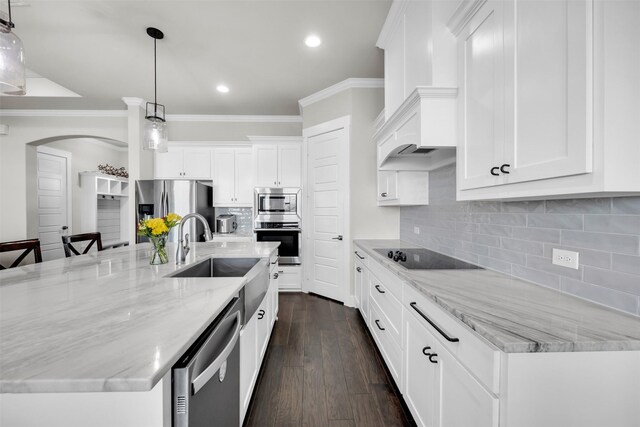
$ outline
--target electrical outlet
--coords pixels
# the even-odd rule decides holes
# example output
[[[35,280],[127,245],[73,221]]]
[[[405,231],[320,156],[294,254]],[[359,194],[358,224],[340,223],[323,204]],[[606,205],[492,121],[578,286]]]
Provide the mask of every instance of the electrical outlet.
[[[574,269],[579,269],[579,253],[571,251],[556,249],[554,248],[552,251],[552,263],[557,265]]]
[[[420,228],[416,226],[414,226],[414,234],[419,235],[420,233]]]

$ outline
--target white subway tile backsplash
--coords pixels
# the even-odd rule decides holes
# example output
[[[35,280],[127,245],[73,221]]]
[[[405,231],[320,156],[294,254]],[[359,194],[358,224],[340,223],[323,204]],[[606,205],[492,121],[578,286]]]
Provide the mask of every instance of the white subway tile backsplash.
[[[470,202],[455,202],[455,165],[430,172],[430,206],[401,208],[400,236],[404,240],[495,270],[568,293],[636,315],[640,315],[640,197],[506,202],[492,201]],[[553,248],[571,250],[580,253],[580,268],[575,270],[553,265],[550,258]],[[420,236],[413,233],[413,226],[420,226]]]

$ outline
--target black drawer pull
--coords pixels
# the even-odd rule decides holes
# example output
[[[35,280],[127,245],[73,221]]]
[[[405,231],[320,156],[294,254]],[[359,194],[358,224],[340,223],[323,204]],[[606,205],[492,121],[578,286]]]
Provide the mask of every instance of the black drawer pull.
[[[265,311],[263,310],[259,310],[258,314],[258,318],[259,320],[263,319],[264,315],[265,315]]]
[[[380,330],[383,331],[387,329],[380,326],[379,320],[375,320],[375,323]]]
[[[439,363],[435,359],[437,356],[437,354],[435,353],[428,355],[429,359],[429,361],[432,363],[436,364]]]
[[[361,267],[356,267],[356,270],[359,274],[362,270]]]
[[[451,342],[459,342],[459,339],[450,337],[439,327],[431,320],[417,307],[417,303],[415,302],[411,302],[410,305],[418,314],[422,317],[448,341]]]
[[[491,175],[495,176],[499,176],[499,173],[496,171],[500,169],[499,167],[492,167],[490,172],[491,174]]]
[[[425,356],[429,356],[432,354],[427,351],[431,349],[431,347],[429,346],[425,346],[427,347],[424,347],[422,351]]]
[[[381,197],[385,198],[386,196],[387,198],[387,194],[388,193],[385,192],[381,193]]]
[[[509,174],[510,172],[507,170],[504,169],[510,167],[510,165],[508,164],[504,164],[500,167],[500,171],[505,174]]]
[[[363,260],[366,258],[362,256],[358,253],[358,251],[353,252],[357,255],[355,256],[358,256],[359,259]]]
[[[380,289],[380,285],[375,285],[376,290],[380,293],[383,294],[387,292]]]

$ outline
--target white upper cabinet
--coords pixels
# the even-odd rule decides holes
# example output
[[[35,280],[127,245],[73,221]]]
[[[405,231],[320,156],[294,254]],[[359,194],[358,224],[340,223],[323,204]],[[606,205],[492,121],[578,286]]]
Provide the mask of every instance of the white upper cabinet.
[[[250,147],[244,147],[240,148],[232,147],[216,147],[213,153],[214,173],[213,182],[214,188],[213,205],[218,206],[252,206],[253,186],[252,151]]]
[[[157,179],[211,179],[211,149],[207,147],[194,147],[178,148],[174,146],[168,148],[168,152],[164,153],[155,153],[155,162],[154,177]]]
[[[636,2],[574,0],[540,1],[535,0],[485,1],[476,0],[462,4],[448,24],[458,41],[459,118],[458,123],[457,178],[458,200],[546,198],[556,196],[621,195],[640,191],[640,149],[638,143],[640,108],[640,31],[632,22],[640,20],[640,5]]]
[[[253,154],[255,181],[255,187],[301,187],[301,165],[302,161],[301,150],[301,139],[288,137],[249,137],[250,140],[254,142],[253,149]],[[295,142],[275,142],[275,140],[287,140],[295,140]]]

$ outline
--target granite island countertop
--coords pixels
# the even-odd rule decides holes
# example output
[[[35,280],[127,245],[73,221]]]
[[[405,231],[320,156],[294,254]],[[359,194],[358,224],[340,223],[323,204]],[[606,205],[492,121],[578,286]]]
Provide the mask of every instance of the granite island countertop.
[[[405,282],[431,299],[461,322],[499,349],[508,353],[539,352],[602,351],[640,350],[640,318],[605,307],[561,292],[489,270],[409,270],[373,250],[381,248],[417,248],[421,247],[399,240],[353,240],[356,244],[373,259],[382,264]]]
[[[244,278],[170,278],[164,277],[182,267],[175,264],[175,244],[168,244],[169,264],[158,266],[149,266],[151,246],[146,243],[70,258],[62,259],[0,271],[0,393],[142,391],[150,391],[246,283]],[[278,243],[232,242],[194,243],[187,257],[187,265],[208,257],[270,257],[277,249]]]

